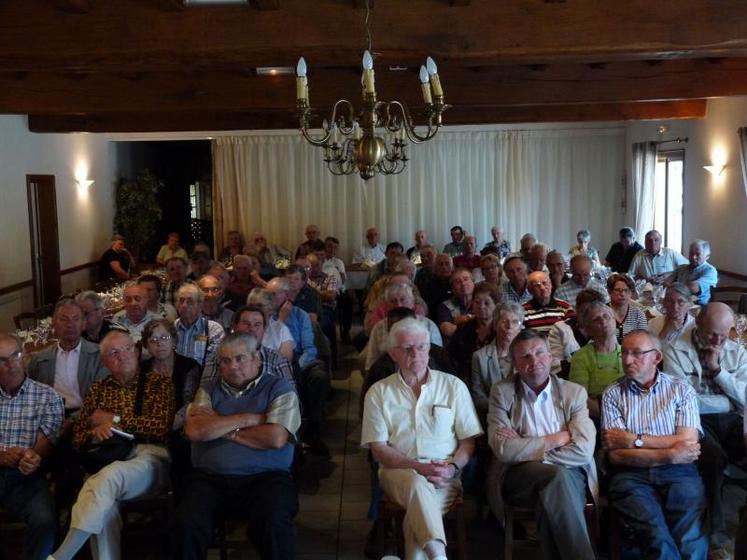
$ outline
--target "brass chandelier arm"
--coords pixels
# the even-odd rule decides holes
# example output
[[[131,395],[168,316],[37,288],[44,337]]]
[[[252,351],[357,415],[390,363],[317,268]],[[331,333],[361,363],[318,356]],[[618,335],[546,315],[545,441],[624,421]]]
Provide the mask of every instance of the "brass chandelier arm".
[[[310,122],[312,117],[312,109],[306,104],[299,103],[298,107],[300,112],[299,119],[301,132],[304,138],[311,144],[317,147],[328,147],[330,139],[332,138],[334,127],[330,124],[322,127],[323,135],[315,138],[309,131]],[[346,136],[352,133],[354,129],[354,108],[351,102],[344,99],[337,101],[333,107],[330,123],[335,123],[340,132]],[[349,126],[345,125],[349,122]]]
[[[391,121],[396,123],[398,119],[393,115],[396,111],[390,111],[389,107],[396,108],[401,115],[402,127],[409,140],[415,144],[423,143],[433,138],[438,132],[442,124],[442,113],[451,106],[442,103],[442,99],[437,99],[436,104],[428,104],[426,107],[426,113],[428,117],[427,127],[427,131],[425,135],[418,134],[412,117],[409,111],[405,105],[398,101],[392,101],[387,104],[387,123]],[[400,127],[395,125],[391,127],[387,124],[387,129],[391,132],[398,132]]]

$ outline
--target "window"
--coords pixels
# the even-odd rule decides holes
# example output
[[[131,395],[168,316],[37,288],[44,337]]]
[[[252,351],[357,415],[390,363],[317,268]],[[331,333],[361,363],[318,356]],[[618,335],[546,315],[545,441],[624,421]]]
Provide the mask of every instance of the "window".
[[[660,151],[657,158],[655,177],[654,202],[654,228],[662,234],[664,246],[682,252],[683,224],[684,172],[684,150]]]
[[[199,183],[194,183],[189,185],[190,207],[190,217],[193,219],[200,219],[200,192]]]

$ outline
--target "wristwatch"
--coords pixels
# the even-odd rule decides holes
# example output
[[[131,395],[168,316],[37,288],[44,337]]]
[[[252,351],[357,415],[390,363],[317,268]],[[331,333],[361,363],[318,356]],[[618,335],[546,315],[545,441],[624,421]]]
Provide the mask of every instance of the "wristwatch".
[[[634,441],[634,447],[637,448],[643,448],[644,444],[643,440],[642,439],[642,434],[639,433]]]
[[[115,414],[114,416],[113,414],[112,422],[115,424],[119,424],[121,420],[121,418],[120,416]]]
[[[457,478],[460,474],[461,473],[461,469],[455,462],[451,462],[447,464],[451,466],[454,468],[454,473],[453,478]]]

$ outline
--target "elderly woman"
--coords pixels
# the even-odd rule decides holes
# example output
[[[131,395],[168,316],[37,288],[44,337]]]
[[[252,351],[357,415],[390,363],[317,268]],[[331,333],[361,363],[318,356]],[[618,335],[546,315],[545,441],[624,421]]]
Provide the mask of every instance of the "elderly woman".
[[[651,319],[648,323],[648,330],[655,335],[663,342],[671,344],[678,339],[681,334],[695,324],[695,318],[688,312],[692,306],[691,293],[689,287],[681,283],[673,283],[667,288],[663,302],[665,314]]]
[[[617,328],[617,341],[621,344],[624,336],[634,330],[647,329],[648,325],[644,311],[638,307],[631,304],[631,295],[636,293],[634,281],[628,276],[623,274],[615,273],[608,278],[607,284],[607,288],[610,298],[610,306],[613,310]]]
[[[457,364],[458,376],[468,384],[470,379],[472,354],[484,346],[488,345],[494,339],[493,322],[493,315],[496,306],[500,301],[500,291],[492,284],[483,282],[474,287],[470,309],[472,318],[459,325],[448,343],[447,350]]]
[[[222,249],[219,255],[218,260],[227,267],[231,267],[234,257],[243,253],[244,246],[241,233],[235,229],[227,233],[227,239],[228,245]]]
[[[494,344],[486,345],[472,354],[472,361],[470,392],[479,416],[484,426],[488,409],[489,398],[491,387],[496,383],[509,376],[512,371],[511,360],[509,350],[510,344],[523,327],[524,311],[522,306],[514,302],[501,303],[496,307],[493,316],[493,327],[495,334]]]
[[[500,290],[503,276],[503,271],[498,256],[491,254],[487,254],[480,258],[480,270],[481,270],[484,282],[490,283]]]
[[[585,255],[590,258],[594,269],[599,268],[601,265],[598,252],[596,248],[590,246],[589,244],[591,237],[590,231],[587,229],[582,229],[577,232],[577,244],[570,248],[569,253],[571,258],[577,255]]]
[[[585,306],[580,320],[582,328],[591,339],[589,343],[573,354],[571,360],[569,380],[585,387],[588,392],[588,405],[590,416],[596,419],[600,418],[600,411],[599,400],[605,388],[623,375],[620,348],[616,335],[617,331],[614,316],[610,307],[600,302],[592,302]]]

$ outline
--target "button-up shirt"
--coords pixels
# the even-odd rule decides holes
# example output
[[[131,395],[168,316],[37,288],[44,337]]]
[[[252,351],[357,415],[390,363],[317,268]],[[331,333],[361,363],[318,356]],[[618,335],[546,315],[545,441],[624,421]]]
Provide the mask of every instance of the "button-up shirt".
[[[374,384],[368,391],[365,398],[361,443],[365,448],[374,442],[386,443],[409,458],[422,462],[449,459],[457,449],[459,440],[474,437],[483,433],[473,404],[465,384],[454,376],[435,370],[428,370],[426,382],[422,385],[419,398],[405,382],[400,373],[394,374]]]
[[[149,310],[147,310],[142,320],[138,322],[131,321],[127,315],[126,310],[122,310],[113,316],[113,326],[124,330],[128,331],[134,342],[140,342],[143,329],[148,322],[155,319],[160,319],[161,317]]]
[[[521,380],[521,386],[524,393],[526,412],[521,418],[516,430],[522,437],[544,437],[548,435],[554,434],[560,431],[560,425],[552,398],[552,377],[550,377],[547,384],[543,390],[538,394]]]
[[[222,326],[218,323],[201,316],[192,325],[186,326],[180,318],[175,321],[175,326],[178,336],[178,342],[176,350],[178,353],[191,358],[207,369],[212,366],[219,343],[225,337],[225,332]]]
[[[360,263],[372,263],[376,264],[385,259],[385,253],[384,248],[380,243],[372,247],[367,244],[360,245],[360,247],[358,252],[354,255],[352,262],[357,264]]]
[[[62,397],[64,401],[66,409],[77,409],[81,407],[83,402],[78,379],[78,369],[80,357],[81,342],[79,341],[76,347],[69,351],[62,349],[59,345],[55,357],[55,365],[54,388]]]
[[[529,291],[526,286],[522,294],[518,294],[510,283],[506,283],[505,288],[502,293],[502,303],[507,303],[511,302],[516,303],[521,305],[529,301],[533,298],[532,294]]]
[[[710,301],[710,294],[711,288],[716,286],[718,282],[718,274],[716,268],[707,262],[703,263],[695,267],[688,265],[682,265],[676,268],[671,280],[674,282],[680,282],[686,284],[690,282],[697,281],[700,292],[695,302],[699,305],[704,305]]]
[[[680,265],[688,264],[688,260],[678,252],[672,249],[666,247],[662,247],[657,255],[652,255],[646,250],[639,251],[633,258],[628,272],[635,277],[649,278],[649,277],[672,272]]]
[[[53,443],[57,440],[64,418],[64,408],[62,399],[56,391],[47,385],[32,380],[26,377],[15,395],[8,394],[0,386],[0,451],[13,447],[34,448],[39,431]]]
[[[605,303],[609,303],[609,295],[604,285],[599,281],[593,278],[590,278],[586,286],[576,283],[572,278],[558,287],[554,294],[555,298],[563,300],[569,303],[575,307],[578,293],[585,289],[591,289],[597,292],[602,296]]]

